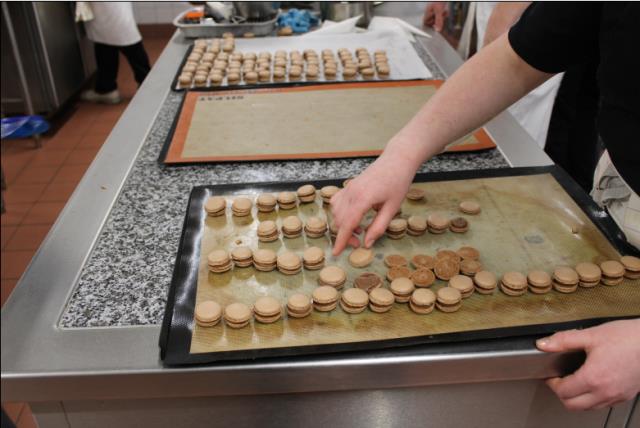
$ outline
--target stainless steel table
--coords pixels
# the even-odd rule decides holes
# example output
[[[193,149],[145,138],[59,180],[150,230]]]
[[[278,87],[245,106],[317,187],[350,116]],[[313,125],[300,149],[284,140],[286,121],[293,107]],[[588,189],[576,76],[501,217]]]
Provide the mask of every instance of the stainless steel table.
[[[28,401],[41,427],[176,426],[226,425],[251,426],[423,426],[528,427],[540,426],[589,427],[622,427],[640,423],[638,414],[631,416],[632,402],[613,409],[575,414],[566,412],[540,379],[576,368],[583,357],[579,354],[550,355],[537,352],[531,339],[521,338],[450,345],[425,346],[384,351],[219,364],[214,366],[167,369],[162,367],[157,344],[160,326],[59,329],[57,323],[84,265],[165,97],[177,64],[188,46],[179,34],[175,35],[131,102],[48,235],[2,311],[2,401]],[[500,114],[486,127],[512,166],[543,165],[552,163],[508,113]],[[427,30],[434,37],[420,40],[447,76],[462,62],[442,37]],[[375,13],[396,15],[419,27],[423,4],[383,4]]]

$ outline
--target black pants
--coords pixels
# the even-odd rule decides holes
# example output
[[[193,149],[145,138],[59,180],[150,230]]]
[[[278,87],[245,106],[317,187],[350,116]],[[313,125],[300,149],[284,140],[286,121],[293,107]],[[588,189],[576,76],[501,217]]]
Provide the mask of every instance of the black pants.
[[[102,94],[107,93],[117,89],[117,78],[119,63],[119,52],[123,53],[131,67],[136,81],[141,84],[150,70],[150,66],[148,56],[144,48],[142,41],[135,44],[127,46],[115,46],[99,43],[95,43],[95,54],[97,66],[97,75],[95,85],[95,92]]]

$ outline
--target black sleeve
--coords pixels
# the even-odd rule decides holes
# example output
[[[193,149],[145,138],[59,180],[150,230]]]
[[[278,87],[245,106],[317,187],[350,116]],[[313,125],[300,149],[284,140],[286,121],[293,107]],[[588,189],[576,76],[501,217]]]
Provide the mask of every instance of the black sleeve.
[[[602,4],[598,2],[533,2],[523,13],[520,19],[509,31],[508,38],[511,46],[518,55],[531,66],[541,71],[549,73],[556,73],[561,72],[573,65],[582,63],[598,53],[598,39]]]

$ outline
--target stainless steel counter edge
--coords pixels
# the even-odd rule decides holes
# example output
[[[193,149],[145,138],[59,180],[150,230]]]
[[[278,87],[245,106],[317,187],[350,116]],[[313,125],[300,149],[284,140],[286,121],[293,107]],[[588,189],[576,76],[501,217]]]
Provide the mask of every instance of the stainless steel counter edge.
[[[142,394],[146,396],[162,393],[135,381],[142,377],[152,385],[182,385],[180,394],[191,394],[194,390],[211,392],[205,382],[197,389],[197,378],[234,381],[229,393],[256,393],[262,388],[261,374],[278,372],[280,377],[270,383],[272,392],[296,388],[317,388],[308,382],[288,383],[287,371],[277,367],[279,363],[176,369],[162,369],[157,344],[159,327],[101,328],[62,330],[56,328],[59,316],[73,290],[81,270],[130,170],[168,91],[168,85],[186,48],[179,35],[174,36],[105,143],[2,310],[2,399],[30,401],[59,398],[66,395],[63,385],[84,393],[83,398]],[[343,376],[324,384],[326,388],[359,388],[377,385],[383,386],[424,384],[433,381],[457,381],[542,377],[554,375],[565,357],[541,354],[533,349],[515,352],[498,348],[494,352],[472,355],[483,363],[469,363],[469,358],[450,354],[438,359],[428,355],[386,366],[393,369],[383,377],[376,368],[388,362],[375,357],[349,362],[349,357],[326,356],[327,364],[317,363],[293,371],[297,373],[322,370],[322,374],[315,373],[314,379],[331,378],[338,372]],[[529,137],[509,115],[504,114],[493,120],[487,129],[500,143],[500,148],[512,165],[538,165],[551,163],[534,143],[521,144]],[[431,39],[420,39],[448,75],[456,66],[456,54],[438,34]],[[453,364],[451,373],[435,374],[443,370],[429,370],[433,377],[420,375],[418,368],[428,363],[442,368],[448,359]],[[352,375],[341,370],[337,362],[345,360]],[[485,369],[469,372],[469,367],[481,367],[476,364],[485,364]],[[384,383],[363,378],[388,378]],[[275,369],[261,371],[266,366]],[[415,377],[403,376],[411,372]]]

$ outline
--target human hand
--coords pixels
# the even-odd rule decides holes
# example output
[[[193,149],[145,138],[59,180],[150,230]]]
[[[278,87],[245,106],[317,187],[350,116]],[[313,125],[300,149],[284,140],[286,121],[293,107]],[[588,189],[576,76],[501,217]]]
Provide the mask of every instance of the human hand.
[[[437,32],[441,32],[443,28],[445,20],[449,13],[448,6],[448,2],[429,2],[425,10],[423,18],[423,25],[428,26],[433,26]]]
[[[599,326],[581,330],[571,330],[557,333],[549,337],[538,340],[536,344],[539,349],[546,352],[560,352],[574,350],[584,350],[587,355],[585,363],[574,373],[561,378],[549,378],[546,382],[568,410],[585,410],[605,408],[631,399],[640,392],[640,318],[606,323]]]
[[[365,214],[372,208],[378,211],[372,223],[368,227],[365,235],[364,246],[368,248],[385,232],[387,226],[398,210],[412,181],[415,174],[415,167],[397,157],[387,156],[382,155],[361,174],[349,182],[347,186],[332,197],[331,202],[331,207],[334,223],[338,229],[333,251],[333,255],[339,255],[348,244],[356,248],[360,245],[359,238],[352,233],[360,233],[359,224]]]

